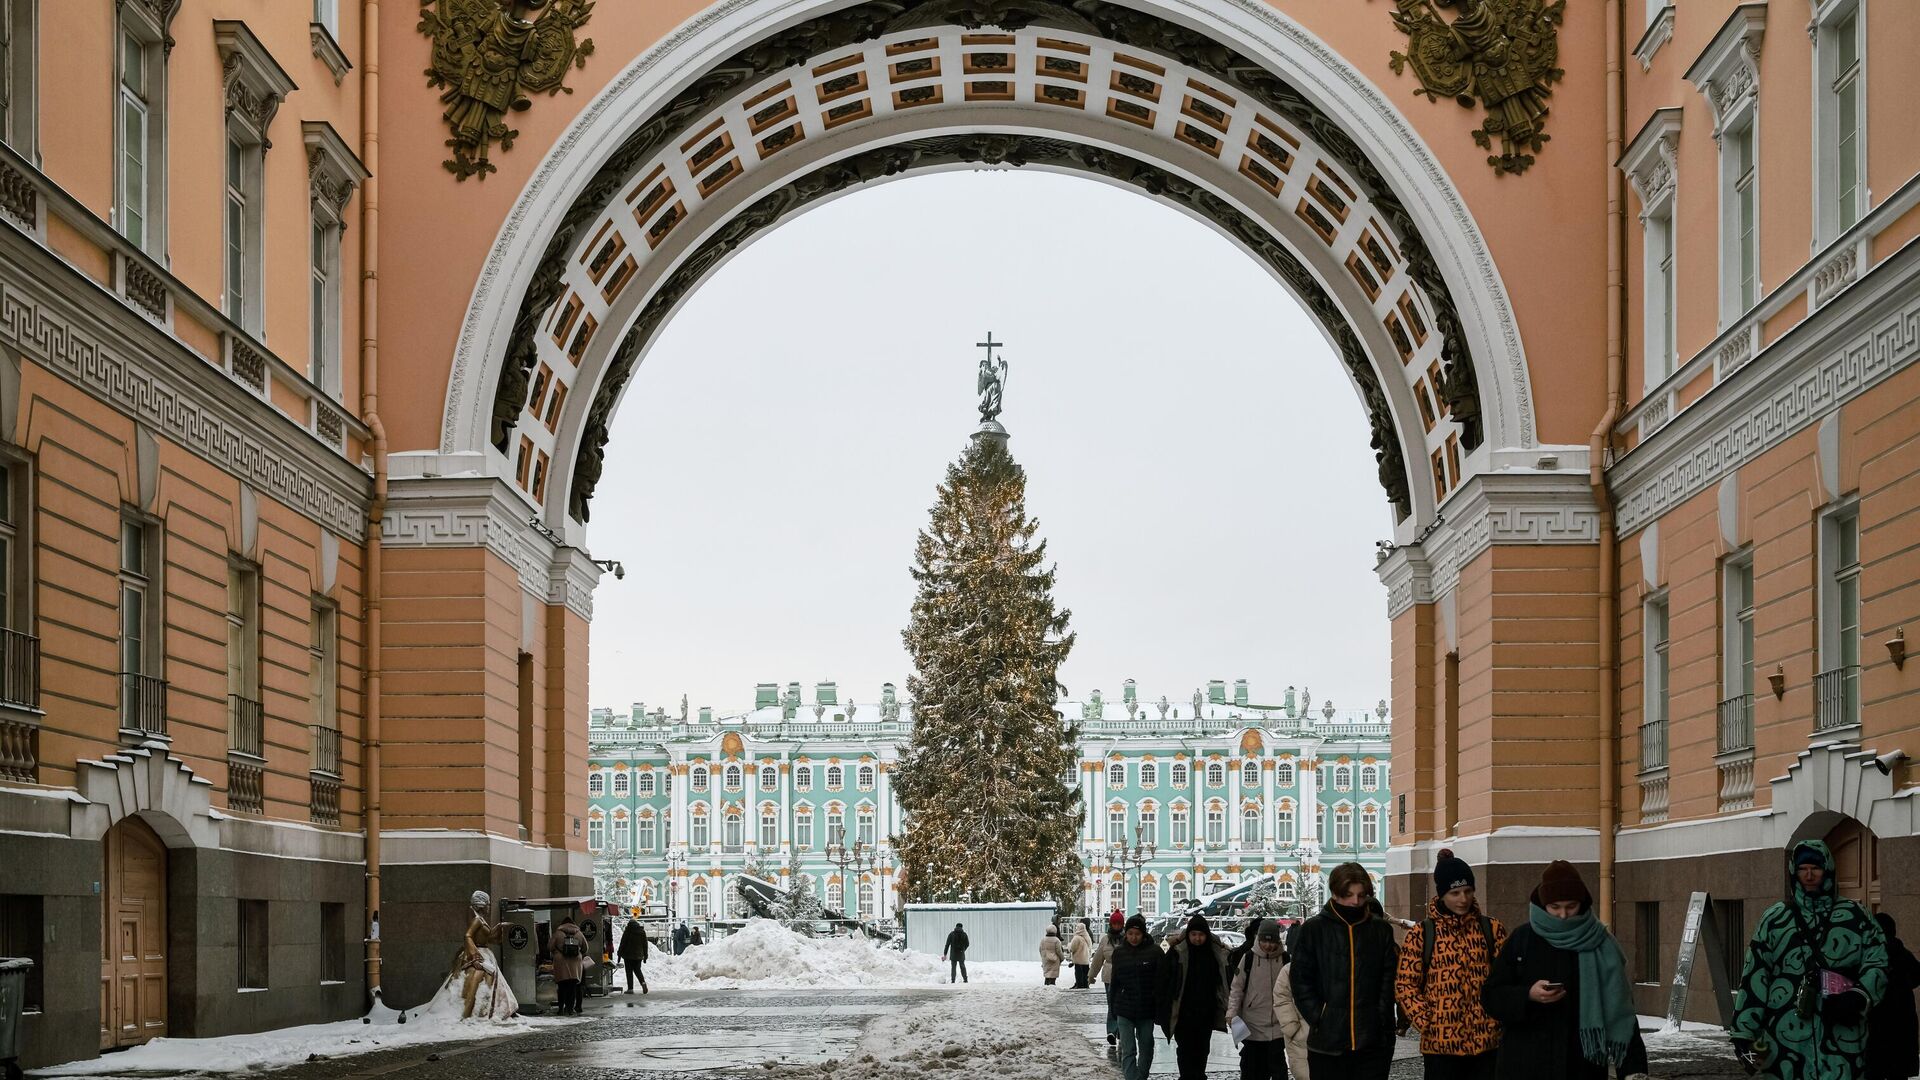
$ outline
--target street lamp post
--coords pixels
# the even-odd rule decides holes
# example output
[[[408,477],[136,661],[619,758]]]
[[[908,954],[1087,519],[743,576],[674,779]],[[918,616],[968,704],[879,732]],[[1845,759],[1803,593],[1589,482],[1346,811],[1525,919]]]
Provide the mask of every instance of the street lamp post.
[[[1151,838],[1146,837],[1143,826],[1136,823],[1134,842],[1130,847],[1123,841],[1110,845],[1109,860],[1112,866],[1123,871],[1126,880],[1132,883],[1134,872],[1153,860],[1156,854],[1156,846]],[[1136,886],[1135,897],[1140,896]]]
[[[882,868],[885,860],[875,848],[862,841],[858,841],[850,848],[845,843],[845,825],[836,827],[825,851],[825,859],[839,870],[843,886],[842,906],[846,903],[844,888],[850,874],[863,876]],[[854,906],[857,922],[860,915],[858,885],[854,884]]]

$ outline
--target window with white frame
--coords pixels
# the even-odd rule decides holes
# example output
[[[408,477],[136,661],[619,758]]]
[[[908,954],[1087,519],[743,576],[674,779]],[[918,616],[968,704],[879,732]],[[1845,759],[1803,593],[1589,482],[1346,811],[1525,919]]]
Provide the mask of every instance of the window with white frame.
[[[1644,234],[1647,275],[1644,295],[1647,345],[1645,384],[1648,389],[1660,386],[1678,367],[1676,234],[1670,198],[1664,211],[1647,217]]]
[[[1126,772],[1123,764],[1116,762],[1108,765],[1106,780],[1108,786],[1114,788],[1124,787],[1126,782]]]
[[[1339,765],[1334,769],[1333,786],[1340,790],[1351,790],[1353,773],[1351,767],[1346,765]]]
[[[724,789],[729,792],[738,792],[742,786],[742,768],[736,764],[728,764],[724,770]]]
[[[1629,178],[1640,203],[1639,217],[1642,224],[1643,268],[1641,288],[1643,333],[1642,353],[1643,385],[1649,391],[1661,385],[1677,368],[1675,206],[1677,187],[1677,144],[1685,111],[1680,106],[1655,110],[1624,152],[1619,165]]]
[[[656,782],[653,772],[649,769],[639,772],[635,787],[639,797],[653,797],[656,793]]]
[[[612,782],[612,794],[616,797],[627,797],[630,792],[631,780],[629,775],[625,770],[614,772]]]
[[[1210,845],[1221,845],[1225,843],[1225,808],[1217,804],[1207,807],[1206,828],[1206,842]]]
[[[1279,899],[1284,900],[1294,900],[1297,895],[1297,885],[1291,878],[1284,878],[1278,882],[1276,891]]]
[[[871,848],[876,844],[876,818],[872,806],[861,806],[856,815],[856,824],[857,830],[856,843],[863,844]]]
[[[1380,817],[1377,808],[1367,807],[1362,810],[1361,826],[1362,830],[1362,847],[1369,849],[1379,847],[1380,827]]]
[[[1143,762],[1139,767],[1139,785],[1143,788],[1152,788],[1157,787],[1158,767],[1154,762]]]
[[[859,913],[862,918],[871,918],[876,914],[875,897],[875,890],[873,884],[867,880],[863,880],[858,884]]]
[[[1224,767],[1218,760],[1207,763],[1206,772],[1206,786],[1211,787],[1220,787],[1225,785]]]
[[[1276,841],[1285,844],[1295,843],[1295,813],[1291,805],[1284,805],[1276,811]]]
[[[645,853],[656,851],[656,820],[651,816],[644,816],[638,819],[636,850]]]
[[[695,793],[706,793],[709,788],[709,772],[705,766],[695,766],[690,771],[690,790]]]
[[[1249,844],[1255,844],[1261,842],[1262,813],[1258,806],[1250,805],[1243,808],[1242,841]]]
[[[1866,208],[1865,171],[1866,86],[1864,71],[1866,43],[1862,0],[1827,0],[1815,4],[1814,34],[1817,70],[1817,126],[1818,244],[1831,241],[1856,223]]]
[[[612,850],[616,852],[625,852],[630,850],[631,830],[631,823],[628,818],[623,815],[616,815],[612,821]]]
[[[1643,605],[1644,633],[1644,711],[1641,736],[1642,770],[1666,766],[1668,708],[1669,704],[1668,617],[1668,601],[1664,593],[1648,598]]]
[[[588,837],[587,842],[590,850],[598,852],[602,850],[604,846],[605,823],[603,819],[597,816],[590,816],[588,823]]]
[[[709,848],[711,842],[709,820],[708,816],[703,811],[692,815],[690,822],[690,847],[697,850]]]
[[[1191,841],[1189,809],[1184,805],[1175,805],[1171,810],[1170,822],[1171,842],[1175,847],[1187,847]]]
[[[1180,879],[1175,879],[1169,885],[1169,904],[1171,909],[1177,912],[1191,896],[1191,888],[1187,881]]]
[[[1857,725],[1860,717],[1859,679],[1860,661],[1860,590],[1859,519],[1857,503],[1848,503],[1821,518],[1819,564],[1820,673],[1816,677],[1816,723],[1818,731]]]
[[[36,161],[37,85],[37,0],[0,0],[0,138],[30,161]]]
[[[1127,840],[1126,830],[1127,826],[1127,815],[1123,806],[1113,806],[1108,809],[1107,837],[1110,842],[1123,843]]]
[[[1353,811],[1351,807],[1341,806],[1335,813],[1334,847],[1341,849],[1351,849],[1353,841]]]
[[[876,769],[870,764],[861,764],[856,772],[857,786],[860,790],[873,790],[876,780]]]
[[[224,269],[224,313],[238,325],[257,335],[262,328],[260,225],[262,214],[261,174],[262,170],[260,143],[239,125],[230,125],[226,138],[223,230],[225,250]]]
[[[708,916],[710,908],[710,894],[709,887],[704,881],[694,882],[691,890],[690,909],[691,918],[697,920],[704,919]]]
[[[723,828],[723,845],[726,850],[738,850],[744,846],[744,824],[741,813],[736,812],[729,812],[724,815]]]
[[[222,66],[226,109],[225,121],[223,241],[223,312],[234,322],[257,337],[264,336],[264,154],[270,143],[270,128],[280,103],[296,85],[243,21],[215,20],[213,26]]]
[[[1360,787],[1364,790],[1370,790],[1379,788],[1379,769],[1373,765],[1362,765],[1359,772],[1360,780]]]
[[[1728,205],[1726,224],[1729,229],[1726,270],[1730,274],[1731,306],[1728,312],[1729,320],[1744,314],[1758,302],[1759,297],[1757,136],[1750,116],[1746,121],[1725,133],[1723,144],[1725,185],[1722,194]]]
[[[122,729],[159,733],[165,729],[165,694],[159,680],[161,669],[162,590],[157,587],[159,566],[159,524],[128,512],[121,520],[120,578],[120,612],[122,691]]]
[[[841,766],[836,764],[831,764],[826,768],[825,782],[828,790],[840,790],[843,784],[843,770]]]
[[[1138,834],[1144,843],[1157,845],[1159,841],[1157,827],[1157,808],[1151,804],[1142,804],[1137,811],[1137,828]]]
[[[1732,328],[1754,307],[1760,293],[1757,223],[1760,193],[1758,187],[1756,125],[1761,48],[1768,19],[1768,5],[1755,3],[1737,6],[1684,75],[1703,95],[1713,120],[1712,136],[1719,147],[1717,184],[1719,328]],[[1678,126],[1678,113],[1662,111],[1670,128]],[[1646,132],[1634,141],[1644,160]]]
[[[813,817],[811,808],[801,807],[795,811],[794,826],[794,843],[797,850],[810,850],[813,845]]]
[[[1277,786],[1290,787],[1295,784],[1295,767],[1293,763],[1288,761],[1283,761],[1277,764],[1275,771],[1275,782]]]
[[[794,785],[796,790],[807,791],[811,789],[813,771],[811,765],[801,764],[794,767]]]
[[[825,905],[828,910],[834,912],[843,912],[844,906],[844,892],[842,884],[837,880],[830,880],[826,887],[826,898]]]
[[[844,829],[844,815],[838,808],[829,808],[825,818],[825,829],[824,844],[829,847],[846,846],[846,841]]]
[[[1185,789],[1189,783],[1189,766],[1183,762],[1176,762],[1171,766],[1170,777],[1171,786],[1177,789]]]
[[[1241,770],[1241,782],[1243,790],[1256,788],[1260,787],[1260,763],[1258,759],[1249,759],[1243,762]]]
[[[1750,709],[1754,686],[1754,588],[1752,553],[1748,551],[1728,558],[1723,564],[1723,656],[1722,699],[1728,701],[1745,698],[1745,708]]]
[[[164,212],[165,159],[164,155],[166,63],[165,30],[141,4],[120,4],[116,43],[117,83],[115,198],[114,225],[134,246],[157,256],[166,250],[159,220]]]
[[[1159,913],[1159,886],[1157,881],[1149,877],[1142,880],[1139,890],[1138,910],[1150,920]]]
[[[313,9],[312,22],[321,26],[331,35],[337,39],[339,35],[339,0],[313,0]]]
[[[1126,884],[1124,878],[1115,878],[1110,882],[1109,891],[1109,898],[1110,910],[1126,911],[1127,907],[1126,902]]]
[[[588,781],[588,793],[590,797],[602,797],[605,792],[605,773],[598,771],[594,771],[589,774]]]
[[[763,847],[772,847],[778,844],[778,818],[777,809],[769,804],[761,808],[759,822],[759,844]]]
[[[759,787],[762,792],[775,792],[778,788],[778,772],[776,766],[769,764],[764,764],[758,769]]]

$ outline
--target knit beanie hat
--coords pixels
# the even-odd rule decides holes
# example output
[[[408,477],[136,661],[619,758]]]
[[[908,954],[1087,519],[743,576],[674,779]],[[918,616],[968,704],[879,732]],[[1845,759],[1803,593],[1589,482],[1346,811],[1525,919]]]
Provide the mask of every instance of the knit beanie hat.
[[[1125,917],[1120,911],[1116,909],[1109,916],[1109,926],[1117,930],[1121,928],[1125,922]]]
[[[1274,920],[1267,920],[1261,924],[1256,937],[1256,941],[1269,941],[1279,943],[1282,939],[1282,932],[1279,923]]]
[[[1451,849],[1443,848],[1440,852],[1433,871],[1436,895],[1443,896],[1455,888],[1464,887],[1472,888],[1476,885],[1474,873],[1469,864],[1455,856]]]
[[[1797,848],[1794,854],[1794,868],[1796,872],[1801,865],[1813,865],[1824,869],[1826,865],[1826,859],[1818,849],[1811,846],[1802,846]]]
[[[1575,901],[1589,908],[1592,903],[1591,894],[1577,870],[1569,863],[1563,860],[1557,860],[1549,864],[1535,893],[1538,903],[1543,906],[1558,902]]]
[[[1137,928],[1145,932],[1148,930],[1148,924],[1143,914],[1135,913],[1126,919],[1125,926],[1128,929]]]
[[[1210,925],[1204,915],[1194,914],[1189,921],[1186,927],[1187,932],[1200,931],[1211,935]]]

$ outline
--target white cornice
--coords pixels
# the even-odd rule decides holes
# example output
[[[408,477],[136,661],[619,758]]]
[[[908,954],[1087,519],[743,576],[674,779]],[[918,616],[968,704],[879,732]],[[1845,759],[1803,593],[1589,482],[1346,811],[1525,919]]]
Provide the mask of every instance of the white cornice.
[[[1732,118],[1739,116],[1755,99],[1759,74],[1759,56],[1766,23],[1767,5],[1763,2],[1742,4],[1734,9],[1713,39],[1683,76],[1706,96],[1715,119],[1713,133],[1717,141]]]
[[[460,548],[486,547],[514,568],[524,589],[547,604],[563,604],[586,619],[592,619],[592,592],[601,572],[581,549],[560,544],[529,521],[530,512],[503,480],[495,477],[426,477],[393,480],[382,531],[383,543],[389,547]]]
[[[1670,201],[1675,188],[1677,168],[1676,147],[1682,124],[1683,110],[1677,106],[1655,110],[1628,146],[1617,165],[1628,176],[1642,204],[1642,220]]]
[[[1376,566],[1376,574],[1387,588],[1388,598],[1388,618],[1393,619],[1416,604],[1431,604],[1435,599],[1432,568],[1423,549],[1413,546],[1392,548]]]
[[[1452,591],[1462,567],[1493,545],[1570,545],[1598,543],[1599,521],[1586,473],[1573,471],[1509,470],[1474,475],[1441,507],[1441,524],[1418,546],[1431,570],[1431,595],[1436,598]],[[1403,597],[1408,604],[1415,602],[1409,593]],[[1385,562],[1391,567],[1393,554]]]
[[[1654,55],[1672,38],[1675,20],[1675,5],[1670,1],[1657,14],[1634,49],[1634,54],[1641,63],[1643,71],[1650,70]]]
[[[264,148],[272,146],[267,132],[280,105],[298,86],[242,20],[214,20],[213,25],[217,50],[222,62],[226,110],[230,114],[238,113],[256,131]]]

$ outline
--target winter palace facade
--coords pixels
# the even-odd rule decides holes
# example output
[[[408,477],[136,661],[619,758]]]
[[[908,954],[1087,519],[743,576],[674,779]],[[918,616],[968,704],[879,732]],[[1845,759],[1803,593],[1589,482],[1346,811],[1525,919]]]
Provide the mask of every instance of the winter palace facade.
[[[858,705],[824,681],[804,700],[800,684],[759,684],[750,713],[716,717],[708,707],[674,716],[636,704],[628,714],[597,708],[590,715],[587,838],[601,895],[696,921],[733,916],[731,877],[753,868],[784,884],[794,865],[815,882],[826,908],[884,921],[897,915],[897,861],[889,839],[906,825],[890,782],[912,732],[912,708],[886,683],[877,705]],[[1246,680],[1212,682],[1185,702],[1145,701],[1129,679],[1117,704],[1099,694],[1059,707],[1081,727],[1078,782],[1086,811],[1080,835],[1084,911],[1139,910],[1151,915],[1257,875],[1273,875],[1282,899],[1304,895],[1306,875],[1355,859],[1383,878],[1388,832],[1390,730],[1384,702],[1373,711],[1339,710],[1289,686],[1280,705],[1253,705]],[[866,845],[858,862],[845,851]]]

